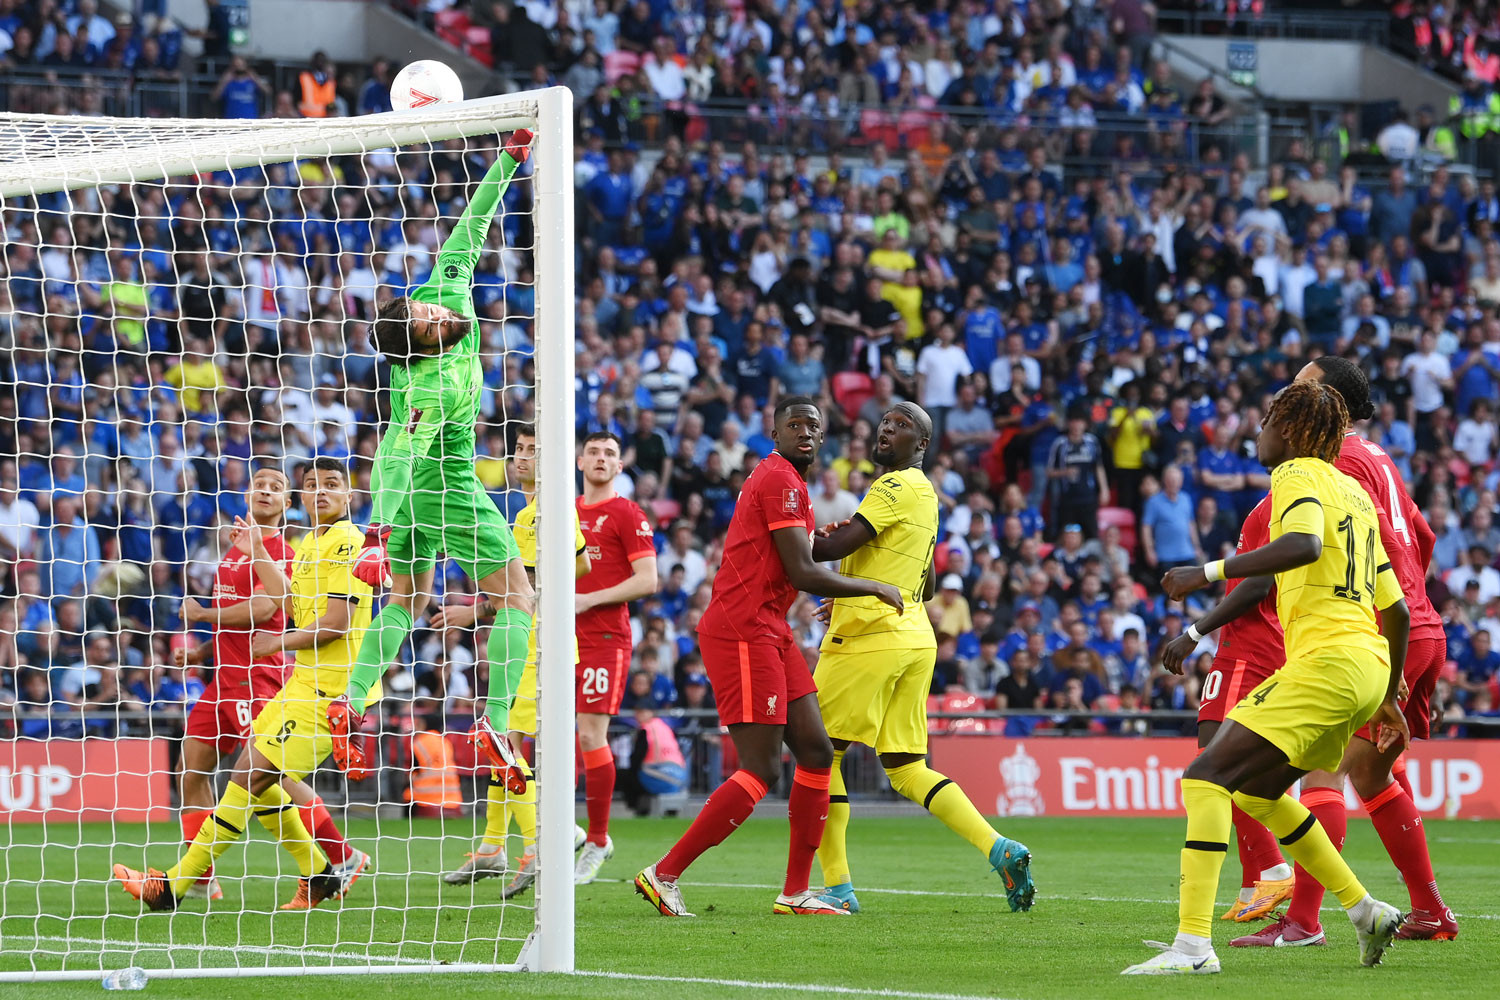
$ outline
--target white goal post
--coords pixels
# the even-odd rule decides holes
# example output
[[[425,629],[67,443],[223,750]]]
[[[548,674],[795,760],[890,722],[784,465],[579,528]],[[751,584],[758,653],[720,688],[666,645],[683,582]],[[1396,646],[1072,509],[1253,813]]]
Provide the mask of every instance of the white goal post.
[[[214,904],[189,936],[163,941],[146,931],[152,922],[179,919],[183,914],[123,914],[114,901],[120,892],[91,870],[87,889],[71,889],[72,896],[103,907],[80,934],[70,913],[49,913],[41,891],[8,884],[21,862],[0,862],[0,955],[0,983],[90,979],[127,966],[144,966],[149,978],[338,975],[523,971],[570,972],[574,969],[573,831],[574,827],[574,518],[547,514],[572,510],[575,486],[573,97],[565,87],[554,87],[449,105],[353,118],[241,121],[101,118],[0,114],[0,208],[13,209],[20,199],[82,189],[129,185],[311,158],[346,156],[506,133],[518,128],[533,129],[531,247],[534,270],[534,419],[537,435],[537,526],[538,772],[537,877],[534,914],[512,961],[445,956],[416,938],[362,940],[319,908],[306,919],[326,922],[331,943],[304,933],[302,952],[283,935],[241,947],[212,945],[212,921],[235,925],[237,936],[286,918]],[[27,832],[0,810],[0,852],[25,860],[34,848],[39,869],[50,864]],[[443,821],[453,830],[439,836],[465,840],[474,833],[472,824]],[[429,929],[447,918],[468,929],[464,914],[433,915]],[[26,915],[4,912],[7,897]],[[172,956],[198,948],[197,961]],[[491,159],[499,155],[499,144],[482,148]],[[415,919],[403,933],[422,933]]]

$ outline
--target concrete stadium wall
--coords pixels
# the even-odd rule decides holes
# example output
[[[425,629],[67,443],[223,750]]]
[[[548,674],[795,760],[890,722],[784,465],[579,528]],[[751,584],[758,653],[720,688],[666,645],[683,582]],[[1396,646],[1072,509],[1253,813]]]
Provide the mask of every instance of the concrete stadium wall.
[[[322,49],[335,61],[364,61],[378,54],[388,57],[399,66],[418,59],[438,59],[450,65],[463,81],[467,97],[481,97],[495,93],[495,76],[489,68],[421,29],[383,4],[366,0],[255,0],[251,6],[249,41],[242,51],[251,58],[295,62],[307,61],[315,50]],[[168,14],[189,27],[202,27],[206,21],[205,5],[199,0],[168,0]]]
[[[1354,42],[1282,39],[1257,39],[1258,88],[1271,98],[1288,101],[1339,102],[1362,102],[1394,99],[1411,108],[1427,103],[1446,108],[1447,97],[1457,89],[1444,80],[1384,50]],[[1227,70],[1227,38],[1166,34],[1163,39],[1215,67]],[[1201,65],[1168,50],[1165,56],[1175,71],[1191,78],[1205,75]]]

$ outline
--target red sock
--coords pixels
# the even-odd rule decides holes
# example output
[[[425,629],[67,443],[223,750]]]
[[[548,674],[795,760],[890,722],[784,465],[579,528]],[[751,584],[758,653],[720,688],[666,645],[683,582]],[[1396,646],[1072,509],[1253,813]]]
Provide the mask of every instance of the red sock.
[[[352,850],[328,812],[321,797],[315,797],[311,804],[299,807],[299,812],[306,827],[332,864],[336,865],[344,863],[352,855]]]
[[[191,844],[202,826],[213,814],[212,808],[205,810],[185,810],[180,813],[180,821],[184,842]],[[213,877],[213,868],[211,864],[208,869],[199,879],[199,883],[204,883]]]
[[[683,871],[705,852],[723,841],[753,812],[755,806],[768,792],[767,786],[756,775],[744,770],[737,770],[712,793],[689,828],[656,866],[656,874],[665,881],[676,882]]]
[[[1364,806],[1387,852],[1402,874],[1409,892],[1412,909],[1441,915],[1445,908],[1435,880],[1421,817],[1412,800],[1399,783],[1394,782],[1372,798],[1364,801]]]
[[[1313,788],[1302,791],[1300,799],[1322,826],[1336,849],[1342,851],[1347,833],[1347,811],[1342,792],[1329,788]],[[1325,888],[1299,865],[1294,867],[1296,883],[1286,917],[1306,930],[1315,932],[1320,926],[1319,913],[1325,893]]]
[[[1266,827],[1235,805],[1231,808],[1243,872],[1242,888],[1253,887],[1264,871],[1284,863],[1277,840]]]
[[[616,778],[616,766],[613,754],[608,745],[583,752],[582,757],[585,770],[585,789],[588,819],[588,841],[600,847],[606,846],[610,809],[613,797]]]
[[[1396,759],[1396,761],[1392,768],[1392,774],[1395,780],[1403,789],[1406,793],[1408,798],[1414,800],[1411,783],[1407,773],[1407,768],[1404,754]]]
[[[789,799],[790,841],[787,872],[783,892],[789,896],[806,892],[809,886],[811,864],[821,841],[828,813],[831,768],[804,768],[799,765],[795,768],[793,784]]]

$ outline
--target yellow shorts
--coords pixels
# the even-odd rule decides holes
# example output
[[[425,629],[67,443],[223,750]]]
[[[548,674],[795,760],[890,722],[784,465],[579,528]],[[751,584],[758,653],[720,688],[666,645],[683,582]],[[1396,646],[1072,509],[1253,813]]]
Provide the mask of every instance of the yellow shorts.
[[[537,659],[534,647],[527,660],[518,684],[517,692],[510,709],[507,722],[507,730],[534,735],[537,731]]]
[[[325,711],[333,698],[321,694],[307,676],[295,673],[285,685],[265,706],[253,722],[254,745],[281,773],[294,779],[305,778],[331,751],[332,743]]]
[[[847,646],[822,649],[815,674],[820,709],[829,737],[869,745],[879,753],[926,754],[928,747],[926,704],[935,665],[936,649],[892,649],[885,647],[846,648]]]
[[[1284,752],[1292,766],[1306,770],[1336,770],[1354,733],[1370,719],[1384,698],[1389,678],[1389,657],[1366,650],[1330,647],[1299,655],[1248,693],[1226,717],[1253,731]]]

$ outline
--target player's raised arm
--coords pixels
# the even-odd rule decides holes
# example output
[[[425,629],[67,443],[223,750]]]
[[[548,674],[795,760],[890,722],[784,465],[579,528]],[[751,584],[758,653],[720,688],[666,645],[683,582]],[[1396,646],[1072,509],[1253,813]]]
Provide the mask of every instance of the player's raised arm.
[[[1250,612],[1274,590],[1274,576],[1258,576],[1244,580],[1231,590],[1221,602],[1163,647],[1163,666],[1171,673],[1181,675],[1185,661],[1197,647],[1203,635],[1212,632]],[[1172,574],[1191,571],[1191,567],[1169,570],[1168,579]],[[1168,586],[1164,577],[1164,590]]]
[[[850,597],[873,596],[899,612],[904,610],[904,601],[898,590],[889,584],[844,576],[818,564],[814,559],[813,550],[805,530],[799,527],[787,527],[772,531],[772,537],[789,582],[799,590],[832,597]]]
[[[483,248],[493,218],[516,170],[529,158],[532,133],[522,128],[513,133],[479,184],[472,198],[442,246],[439,256],[460,255],[467,258],[471,272]],[[468,275],[454,275],[455,279],[468,283]]]
[[[253,569],[259,582],[266,592],[264,596],[274,607],[290,612],[291,584],[282,565],[268,551],[258,527],[250,524],[237,515],[231,537],[235,545],[240,544],[241,539],[248,538]]]

